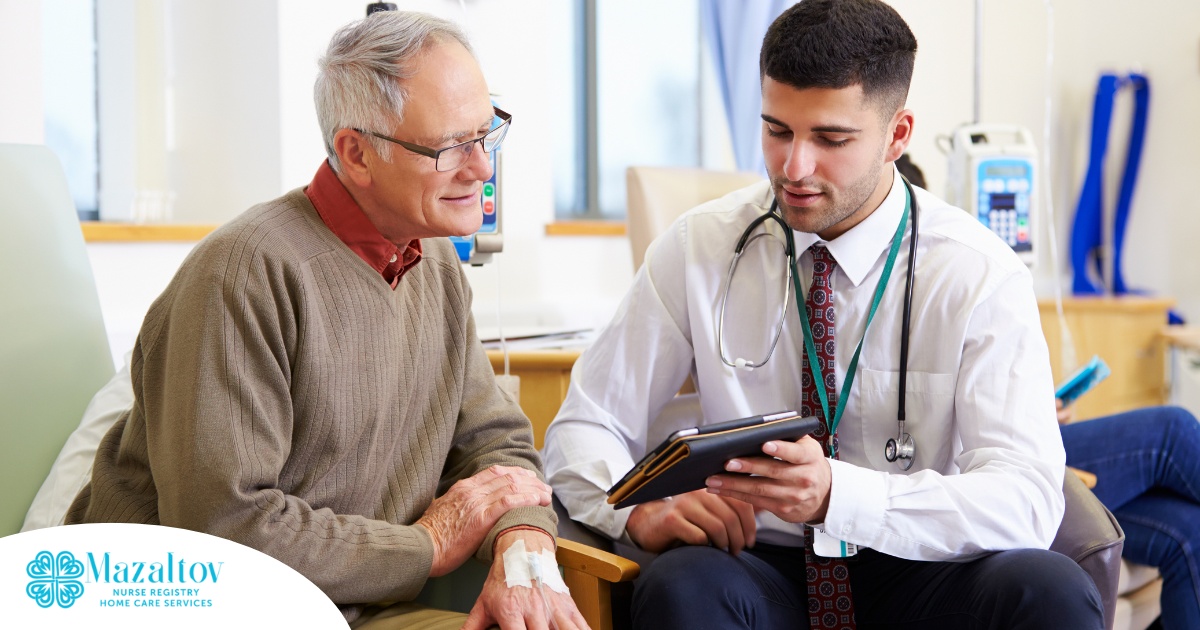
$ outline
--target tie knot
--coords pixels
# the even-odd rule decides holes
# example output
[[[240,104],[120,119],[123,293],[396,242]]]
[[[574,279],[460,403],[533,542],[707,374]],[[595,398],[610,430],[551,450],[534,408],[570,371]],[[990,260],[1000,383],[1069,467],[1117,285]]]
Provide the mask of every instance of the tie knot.
[[[832,255],[822,243],[817,243],[810,246],[809,251],[811,253],[814,266],[812,275],[827,278],[832,273],[833,269],[836,265],[836,261]]]

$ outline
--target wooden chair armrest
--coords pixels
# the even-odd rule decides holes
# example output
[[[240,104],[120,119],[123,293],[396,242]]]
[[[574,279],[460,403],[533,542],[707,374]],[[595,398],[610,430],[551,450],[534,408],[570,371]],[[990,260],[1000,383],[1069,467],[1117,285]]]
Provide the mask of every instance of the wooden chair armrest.
[[[613,630],[612,583],[631,581],[639,575],[640,568],[637,563],[611,553],[558,537],[556,559],[563,568],[563,578],[580,613],[593,630]]]
[[[1068,466],[1068,470],[1076,475],[1088,489],[1095,489],[1097,482],[1097,477],[1095,474]]]
[[[640,568],[638,564],[623,557],[570,540],[559,538],[556,556],[558,562],[564,569],[583,573],[611,583],[629,581],[639,576]]]

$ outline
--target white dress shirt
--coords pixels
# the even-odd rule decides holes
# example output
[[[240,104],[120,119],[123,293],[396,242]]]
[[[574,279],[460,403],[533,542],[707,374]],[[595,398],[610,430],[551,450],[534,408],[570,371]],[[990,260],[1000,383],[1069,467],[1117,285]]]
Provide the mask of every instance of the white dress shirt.
[[[907,379],[906,428],[916,442],[915,464],[907,473],[884,459],[884,442],[897,434],[900,335],[909,235],[907,228],[889,283],[864,341],[853,387],[838,429],[840,460],[831,460],[832,484],[824,529],[833,537],[897,557],[919,560],[961,560],[994,550],[1050,547],[1065,509],[1061,487],[1065,456],[1056,422],[1052,376],[1029,271],[1012,250],[967,213],[915,188],[919,220]],[[735,243],[751,220],[769,210],[774,195],[765,181],[690,210],[654,242],[616,316],[575,365],[565,403],[547,432],[544,452],[547,478],[572,517],[616,539],[623,536],[629,509],[617,511],[605,502],[607,490],[650,449],[676,429],[800,407],[803,338],[793,295],[776,349],[765,367],[739,371],[722,363],[717,345],[718,312]],[[855,227],[825,245],[838,263],[832,278],[836,323],[836,378],[840,392],[905,203],[905,188],[897,175],[883,204]],[[724,337],[728,357],[760,362],[778,325],[786,270],[782,235],[776,223],[766,222],[774,236],[755,240],[741,258],[728,301]],[[700,396],[703,418],[675,422],[654,420],[691,373]],[[758,541],[802,546],[803,528],[761,511]],[[820,240],[816,234],[794,232],[801,282],[806,292],[813,271],[808,246]]]

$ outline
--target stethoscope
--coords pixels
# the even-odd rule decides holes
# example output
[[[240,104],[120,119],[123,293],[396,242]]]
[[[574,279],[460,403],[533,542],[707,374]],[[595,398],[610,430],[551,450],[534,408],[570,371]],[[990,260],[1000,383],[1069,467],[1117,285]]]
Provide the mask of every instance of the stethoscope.
[[[720,357],[723,363],[736,369],[753,370],[766,364],[772,356],[782,332],[792,289],[796,291],[799,311],[811,357],[812,353],[807,320],[803,304],[799,303],[801,291],[795,271],[796,256],[793,232],[778,210],[778,200],[773,200],[770,210],[752,221],[746,228],[737,242],[727,275],[724,293],[721,299],[717,328],[717,340]],[[788,263],[783,290],[783,304],[775,331],[766,355],[761,361],[753,362],[743,358],[728,359],[723,341],[723,334],[726,306],[735,272],[742,254],[754,240],[769,235],[766,231],[754,235],[755,230],[766,221],[775,221],[783,231],[785,238],[785,255]],[[911,214],[909,251],[902,316],[899,387],[897,416],[898,428],[897,437],[887,439],[884,450],[885,459],[890,463],[896,463],[905,471],[911,469],[915,455],[915,444],[911,435],[905,431],[905,401],[911,312],[913,276],[915,268],[915,253],[918,237],[918,219],[919,209],[910,183],[901,176],[906,192],[906,210],[894,237],[891,251],[870,312],[872,317],[889,276],[905,223]],[[851,385],[861,346],[861,340],[849,370],[845,390]],[[824,405],[824,387],[818,387],[818,391]],[[836,428],[836,419],[829,432],[832,436]],[[818,384],[824,381],[816,374]],[[840,408],[837,415],[840,419]]]

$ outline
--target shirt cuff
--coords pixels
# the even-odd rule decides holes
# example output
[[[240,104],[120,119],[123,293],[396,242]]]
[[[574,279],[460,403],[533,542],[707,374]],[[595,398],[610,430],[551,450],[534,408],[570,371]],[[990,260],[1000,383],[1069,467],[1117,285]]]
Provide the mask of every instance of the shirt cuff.
[[[829,459],[832,476],[829,505],[822,528],[829,535],[839,540],[869,548],[878,537],[883,525],[884,514],[887,503],[887,473],[859,467],[846,462]]]

